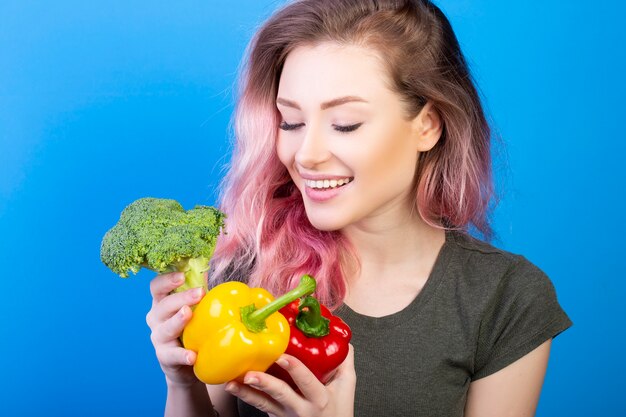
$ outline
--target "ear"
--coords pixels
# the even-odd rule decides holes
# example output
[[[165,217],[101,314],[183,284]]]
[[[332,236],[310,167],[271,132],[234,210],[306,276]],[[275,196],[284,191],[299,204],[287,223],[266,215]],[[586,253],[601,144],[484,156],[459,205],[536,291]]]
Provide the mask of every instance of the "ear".
[[[432,102],[428,101],[418,114],[413,120],[413,130],[415,133],[417,151],[422,152],[428,151],[436,145],[441,136],[443,128],[443,121],[438,111],[434,107]]]

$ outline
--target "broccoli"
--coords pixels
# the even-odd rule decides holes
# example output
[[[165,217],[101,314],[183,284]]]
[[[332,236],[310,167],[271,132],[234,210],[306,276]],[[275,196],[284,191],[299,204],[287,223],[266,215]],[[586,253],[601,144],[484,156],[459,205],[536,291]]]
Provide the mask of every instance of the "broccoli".
[[[203,275],[209,268],[208,264],[213,254],[217,238],[224,226],[225,214],[213,207],[199,206],[187,211],[175,200],[155,198],[142,198],[133,202],[122,211],[119,222],[103,236],[100,255],[102,262],[114,272],[123,277],[128,277],[130,271],[136,274],[142,267],[161,273],[174,272],[185,272],[185,283],[175,291],[177,292],[196,287],[207,287]]]

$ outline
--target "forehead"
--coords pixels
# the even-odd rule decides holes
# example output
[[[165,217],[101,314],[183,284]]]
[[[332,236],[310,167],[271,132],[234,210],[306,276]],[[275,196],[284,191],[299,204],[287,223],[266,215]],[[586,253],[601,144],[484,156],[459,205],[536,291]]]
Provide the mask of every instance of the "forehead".
[[[388,77],[382,61],[375,50],[353,45],[341,45],[333,43],[322,43],[320,44],[299,46],[288,54],[280,77],[278,95],[297,100],[323,101],[335,97],[349,95],[356,95],[366,98],[374,98],[380,94],[391,93],[388,87]]]

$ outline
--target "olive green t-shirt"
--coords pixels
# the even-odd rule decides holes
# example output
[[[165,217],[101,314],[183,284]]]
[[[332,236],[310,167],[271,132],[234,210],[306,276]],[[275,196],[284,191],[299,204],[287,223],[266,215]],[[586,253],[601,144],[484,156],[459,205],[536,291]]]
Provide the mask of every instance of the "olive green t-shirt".
[[[344,319],[352,329],[357,381],[355,400],[355,417],[393,417],[398,416],[451,417],[462,416],[470,383],[498,371],[571,326],[571,322],[558,303],[553,285],[543,272],[523,257],[506,252],[461,233],[446,232],[446,241],[440,252],[430,276],[421,292],[406,308],[394,314],[377,318],[362,315],[343,305],[335,313]],[[241,417],[266,416],[261,412],[240,401],[239,412]]]

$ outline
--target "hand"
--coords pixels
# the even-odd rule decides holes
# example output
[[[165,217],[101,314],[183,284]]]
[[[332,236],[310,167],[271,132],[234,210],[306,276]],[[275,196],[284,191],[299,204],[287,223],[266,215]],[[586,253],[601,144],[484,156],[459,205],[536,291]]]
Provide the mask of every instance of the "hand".
[[[296,392],[285,382],[268,374],[260,372],[247,372],[243,384],[233,381],[229,382],[225,387],[227,391],[260,410],[277,417],[352,417],[354,413],[354,398],[356,382],[353,348],[351,344],[349,352],[345,360],[338,368],[332,380],[326,385],[322,384],[306,366],[296,358],[285,353],[275,362],[288,372],[300,390],[300,394]]]
[[[168,385],[188,386],[198,382],[191,366],[195,363],[196,357],[195,352],[183,348],[179,338],[185,326],[192,317],[192,312],[189,306],[196,304],[202,299],[205,291],[201,288],[195,288],[179,293],[169,294],[176,288],[184,283],[184,273],[170,273],[155,277],[151,282],[150,289],[153,298],[152,309],[147,313],[146,321],[151,330],[151,340],[154,346],[159,363],[166,377]]]

